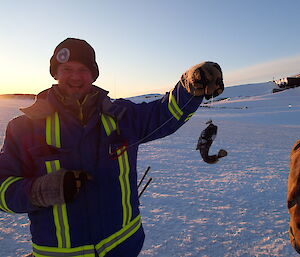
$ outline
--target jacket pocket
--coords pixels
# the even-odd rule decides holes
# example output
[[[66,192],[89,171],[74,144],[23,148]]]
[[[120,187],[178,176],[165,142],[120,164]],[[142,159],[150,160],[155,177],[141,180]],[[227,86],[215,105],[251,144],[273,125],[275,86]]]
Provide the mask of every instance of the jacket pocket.
[[[53,161],[58,160],[60,161],[66,158],[66,157],[70,152],[70,150],[61,148],[58,148],[50,145],[44,144],[42,145],[35,146],[29,149],[28,150],[35,165],[35,173],[37,176],[42,175],[47,173],[46,166],[46,161]]]

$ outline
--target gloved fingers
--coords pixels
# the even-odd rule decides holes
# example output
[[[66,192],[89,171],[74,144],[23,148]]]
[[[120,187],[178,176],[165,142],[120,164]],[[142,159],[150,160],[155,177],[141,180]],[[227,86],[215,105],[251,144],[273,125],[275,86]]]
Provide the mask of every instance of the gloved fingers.
[[[76,179],[87,180],[91,180],[92,178],[92,176],[88,173],[84,171],[80,170],[71,170],[71,171],[74,175]]]
[[[89,174],[83,171],[79,170],[73,170],[72,173],[74,174],[75,184],[77,192],[79,192],[80,188],[85,184],[87,180],[91,180],[92,178],[93,177]]]
[[[207,73],[211,74],[210,75],[210,79],[208,84],[205,90],[205,97],[207,100],[211,98],[211,97],[215,97],[219,95],[224,91],[224,87],[223,76],[222,71],[220,67],[217,63],[209,62],[208,62],[206,66],[207,66]]]
[[[194,69],[195,70],[191,70],[190,79],[191,77],[191,82],[196,90],[205,89],[207,84],[208,84],[211,79],[211,75],[206,71],[208,70],[203,69],[200,67],[195,66]]]
[[[218,77],[215,83],[215,85],[212,85],[207,87],[204,95],[205,95],[206,100],[208,100],[213,97],[217,97],[219,95],[224,91],[224,83],[222,78]]]
[[[66,203],[71,202],[84,184],[88,180],[93,178],[87,173],[83,171],[74,171],[70,170],[60,169],[60,170],[50,173],[35,179],[31,186],[30,197],[31,202],[36,206],[45,207],[53,206],[53,205]]]
[[[83,171],[79,170],[70,170],[72,171],[67,171],[64,178],[64,194],[65,200],[66,202],[70,202],[74,199],[75,195],[79,192],[82,187],[86,182],[87,180],[91,180],[93,178],[89,174]]]
[[[204,62],[199,64],[195,65],[188,70],[182,75],[181,80],[182,86],[190,93],[195,96],[204,96],[208,99],[213,96],[217,96],[223,92],[224,88],[223,78],[222,71],[220,67],[217,63],[211,62]]]
[[[78,192],[77,189],[76,181],[74,172],[70,171],[67,171],[64,177],[63,186],[64,198],[66,203],[72,202],[74,198],[77,192]]]

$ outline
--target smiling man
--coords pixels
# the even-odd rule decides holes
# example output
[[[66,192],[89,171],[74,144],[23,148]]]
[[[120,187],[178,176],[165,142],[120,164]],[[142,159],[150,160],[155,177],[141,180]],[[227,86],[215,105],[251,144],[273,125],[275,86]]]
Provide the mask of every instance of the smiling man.
[[[62,93],[68,96],[74,97],[82,100],[91,90],[92,84],[97,78],[99,75],[98,66],[96,62],[95,52],[91,46],[85,41],[69,38],[59,44],[56,48],[53,55],[50,60],[50,72],[53,77],[58,81],[58,86]]]
[[[33,256],[40,257],[78,256],[85,257],[103,256],[110,257],[137,257],[142,248],[144,240],[144,233],[139,208],[137,180],[137,154],[139,145],[171,134],[188,121],[199,106],[203,98],[209,99],[222,93],[224,88],[221,66],[212,62],[205,62],[194,66],[184,73],[174,88],[161,99],[148,103],[136,104],[121,98],[111,103],[106,91],[94,85],[99,73],[94,50],[86,41],[69,37],[56,47],[50,61],[50,74],[57,80],[56,84],[38,94],[36,101],[31,107],[21,109],[25,114],[10,121],[7,127],[5,140],[0,155],[0,210],[11,213],[27,213],[31,222],[30,228],[32,236]]]
[[[90,92],[92,83],[93,82],[93,78],[92,74],[86,65],[80,63],[75,61],[71,61],[60,65],[57,70],[57,75],[56,73],[55,78],[58,82],[58,86],[62,93],[66,95],[74,97],[80,99],[82,98]]]

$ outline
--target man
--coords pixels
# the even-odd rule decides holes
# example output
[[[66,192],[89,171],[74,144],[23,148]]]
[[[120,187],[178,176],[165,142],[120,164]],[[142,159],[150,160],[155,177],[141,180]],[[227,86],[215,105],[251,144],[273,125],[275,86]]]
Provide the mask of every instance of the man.
[[[31,228],[34,256],[116,256],[131,257],[138,256],[143,244],[144,236],[139,209],[136,168],[138,145],[171,134],[186,122],[197,109],[204,97],[209,98],[220,94],[224,89],[221,69],[218,64],[211,62],[204,62],[193,67],[183,74],[176,86],[160,100],[147,103],[136,104],[122,99],[111,102],[107,95],[107,91],[92,85],[99,75],[94,49],[84,40],[68,38],[56,47],[50,61],[50,73],[57,80],[57,84],[37,95],[36,102],[31,106],[22,110],[25,114],[10,121],[7,128],[5,141],[0,156],[0,207],[2,211],[17,213],[27,213],[31,222]]]

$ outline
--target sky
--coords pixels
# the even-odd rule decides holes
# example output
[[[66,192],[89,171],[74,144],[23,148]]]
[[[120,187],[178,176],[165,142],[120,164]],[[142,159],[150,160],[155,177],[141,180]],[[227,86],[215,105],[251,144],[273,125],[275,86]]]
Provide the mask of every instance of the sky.
[[[29,93],[36,94],[56,83],[49,73],[49,61],[56,46],[67,37],[74,37],[86,40],[95,48],[100,75],[94,84],[109,91],[111,97],[127,97],[147,93],[163,93],[173,87],[183,72],[192,66],[203,61],[217,61],[223,69],[225,86],[268,81],[300,73],[300,51],[299,18],[300,0],[255,0],[251,1],[229,0],[153,0],[149,1],[135,0],[124,1],[120,0],[111,1],[93,0],[60,0],[42,1],[0,0],[0,94],[13,93]]]

